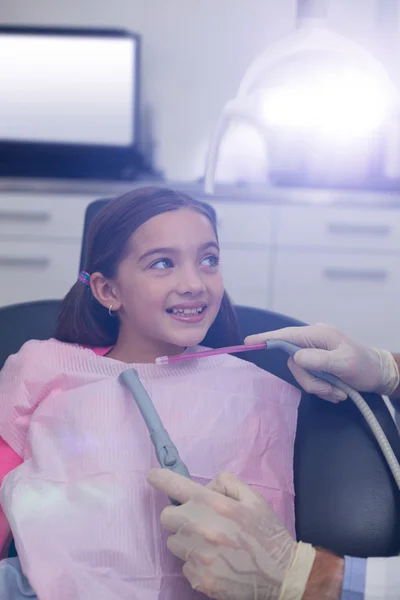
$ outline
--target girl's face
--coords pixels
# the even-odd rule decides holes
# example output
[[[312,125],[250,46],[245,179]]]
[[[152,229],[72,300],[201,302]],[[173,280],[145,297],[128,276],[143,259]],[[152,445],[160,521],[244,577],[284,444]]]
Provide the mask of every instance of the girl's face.
[[[196,345],[202,341],[217,315],[224,292],[223,282],[219,267],[219,246],[211,225],[208,219],[193,209],[185,208],[163,213],[152,218],[140,227],[131,237],[129,255],[120,263],[116,279],[109,284],[114,296],[110,302],[120,317],[120,336],[138,349],[147,360],[153,360],[156,356],[181,352],[184,347]]]

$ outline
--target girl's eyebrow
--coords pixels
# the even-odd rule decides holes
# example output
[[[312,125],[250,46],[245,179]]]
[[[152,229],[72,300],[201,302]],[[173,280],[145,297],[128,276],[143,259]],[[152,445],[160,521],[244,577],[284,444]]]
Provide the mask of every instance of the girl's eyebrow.
[[[158,254],[179,254],[179,249],[172,247],[161,247],[159,248],[155,248],[148,251],[143,254],[139,259],[139,262],[153,255]],[[200,251],[203,251],[209,248],[213,248],[219,251],[219,245],[214,241],[210,241],[201,245],[199,248]]]

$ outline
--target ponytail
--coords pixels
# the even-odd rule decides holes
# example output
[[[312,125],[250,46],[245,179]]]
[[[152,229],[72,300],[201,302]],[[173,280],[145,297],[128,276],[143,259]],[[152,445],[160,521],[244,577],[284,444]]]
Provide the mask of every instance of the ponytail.
[[[70,290],[62,301],[58,317],[55,336],[59,341],[83,345],[102,347],[115,345],[118,337],[119,329],[119,321],[117,316],[110,316],[108,310],[101,305],[94,297],[89,286],[77,281]]]

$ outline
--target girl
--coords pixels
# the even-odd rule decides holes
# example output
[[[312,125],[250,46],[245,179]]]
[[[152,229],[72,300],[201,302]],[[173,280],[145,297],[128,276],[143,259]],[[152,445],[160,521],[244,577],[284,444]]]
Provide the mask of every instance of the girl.
[[[162,366],[154,365],[155,357],[196,350],[207,334],[233,344],[239,342],[234,312],[225,292],[219,266],[219,247],[214,210],[208,205],[168,189],[144,188],[127,194],[109,203],[90,226],[85,269],[62,303],[55,340],[27,342],[16,355],[9,358],[0,376],[0,430],[4,453],[22,463],[4,476],[0,499],[15,540],[23,572],[41,600],[175,600],[201,597],[181,575],[181,565],[167,550],[158,515],[169,500],[146,485],[146,472],[158,464],[144,423],[129,391],[118,380],[119,373],[134,365],[194,480],[204,484],[227,469],[255,487],[273,506],[288,528],[294,533],[293,452],[299,391],[250,363],[225,355]]]

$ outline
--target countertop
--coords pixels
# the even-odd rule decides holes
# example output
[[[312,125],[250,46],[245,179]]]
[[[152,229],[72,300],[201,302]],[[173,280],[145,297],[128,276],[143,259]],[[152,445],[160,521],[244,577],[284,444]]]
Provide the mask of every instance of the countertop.
[[[113,197],[127,192],[138,187],[149,185],[168,187],[187,192],[205,200],[211,198],[215,201],[230,201],[247,202],[277,205],[296,205],[331,206],[354,208],[400,208],[400,191],[330,190],[326,189],[267,187],[259,185],[251,186],[217,185],[215,189],[215,194],[211,197],[205,194],[202,183],[196,182],[148,180],[137,180],[133,182],[107,181],[12,179],[0,178],[0,194],[37,194],[58,196],[73,195],[96,197],[101,198]]]

